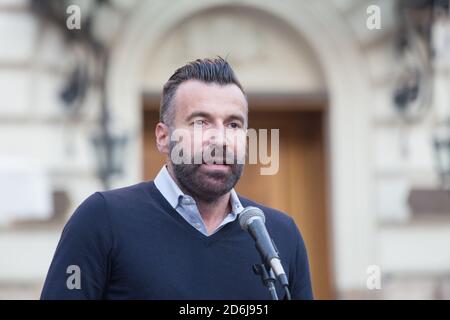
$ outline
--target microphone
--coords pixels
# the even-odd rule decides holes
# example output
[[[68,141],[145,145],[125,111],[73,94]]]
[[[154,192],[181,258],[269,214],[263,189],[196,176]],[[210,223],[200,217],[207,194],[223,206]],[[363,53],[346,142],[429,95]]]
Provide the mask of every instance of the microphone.
[[[256,207],[248,206],[239,214],[239,221],[241,228],[250,233],[256,243],[256,247],[262,257],[264,263],[268,266],[270,266],[283,287],[288,288],[288,279],[281,263],[281,260],[273,241],[269,235],[265,225],[265,216],[262,210]]]

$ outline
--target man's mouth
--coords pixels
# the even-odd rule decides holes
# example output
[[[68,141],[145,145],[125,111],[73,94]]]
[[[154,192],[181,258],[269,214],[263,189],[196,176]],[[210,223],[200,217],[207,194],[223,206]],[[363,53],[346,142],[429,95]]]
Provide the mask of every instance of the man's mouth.
[[[226,161],[216,160],[212,160],[214,161],[207,161],[209,162],[204,161],[202,162],[202,166],[213,170],[228,170],[230,166],[231,165],[226,164]]]

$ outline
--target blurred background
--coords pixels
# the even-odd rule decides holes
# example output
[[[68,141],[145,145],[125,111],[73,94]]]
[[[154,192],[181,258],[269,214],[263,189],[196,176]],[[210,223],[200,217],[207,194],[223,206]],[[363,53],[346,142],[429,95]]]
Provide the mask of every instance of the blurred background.
[[[37,299],[63,227],[75,208],[91,193],[152,179],[161,167],[163,158],[156,151],[153,131],[158,118],[159,99],[162,86],[175,69],[194,59],[219,55],[227,57],[248,94],[250,105],[250,128],[280,128],[280,170],[276,176],[260,176],[259,165],[248,165],[236,189],[244,195],[289,213],[302,231],[309,253],[315,296],[320,299],[450,299],[450,17],[448,0],[328,0],[306,1],[214,0],[209,1],[119,0],[0,0],[0,299]]]

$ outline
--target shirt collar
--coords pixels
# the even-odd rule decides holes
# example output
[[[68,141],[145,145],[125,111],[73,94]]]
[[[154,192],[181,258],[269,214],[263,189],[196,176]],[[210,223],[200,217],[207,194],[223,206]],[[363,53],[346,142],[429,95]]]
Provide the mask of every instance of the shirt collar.
[[[230,201],[233,215],[234,214],[239,214],[244,209],[242,205],[234,188],[230,190]]]
[[[184,194],[172,178],[167,169],[164,165],[154,180],[156,186],[173,208],[177,207],[180,197],[184,197]]]
[[[154,180],[155,185],[162,194],[174,209],[179,205],[179,201],[184,198],[189,197],[187,194],[186,196],[173,179],[168,171],[166,166],[164,165],[157,175]],[[234,188],[230,192],[230,202],[232,210],[232,214],[239,214],[243,209],[243,207],[236,192]]]

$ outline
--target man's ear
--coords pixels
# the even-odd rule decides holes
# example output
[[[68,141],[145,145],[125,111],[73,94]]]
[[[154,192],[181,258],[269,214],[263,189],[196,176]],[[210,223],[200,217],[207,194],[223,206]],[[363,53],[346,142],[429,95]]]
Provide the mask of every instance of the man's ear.
[[[169,153],[169,148],[170,138],[169,129],[167,125],[161,122],[159,122],[156,126],[155,130],[156,142],[157,147],[160,153],[167,154]]]

